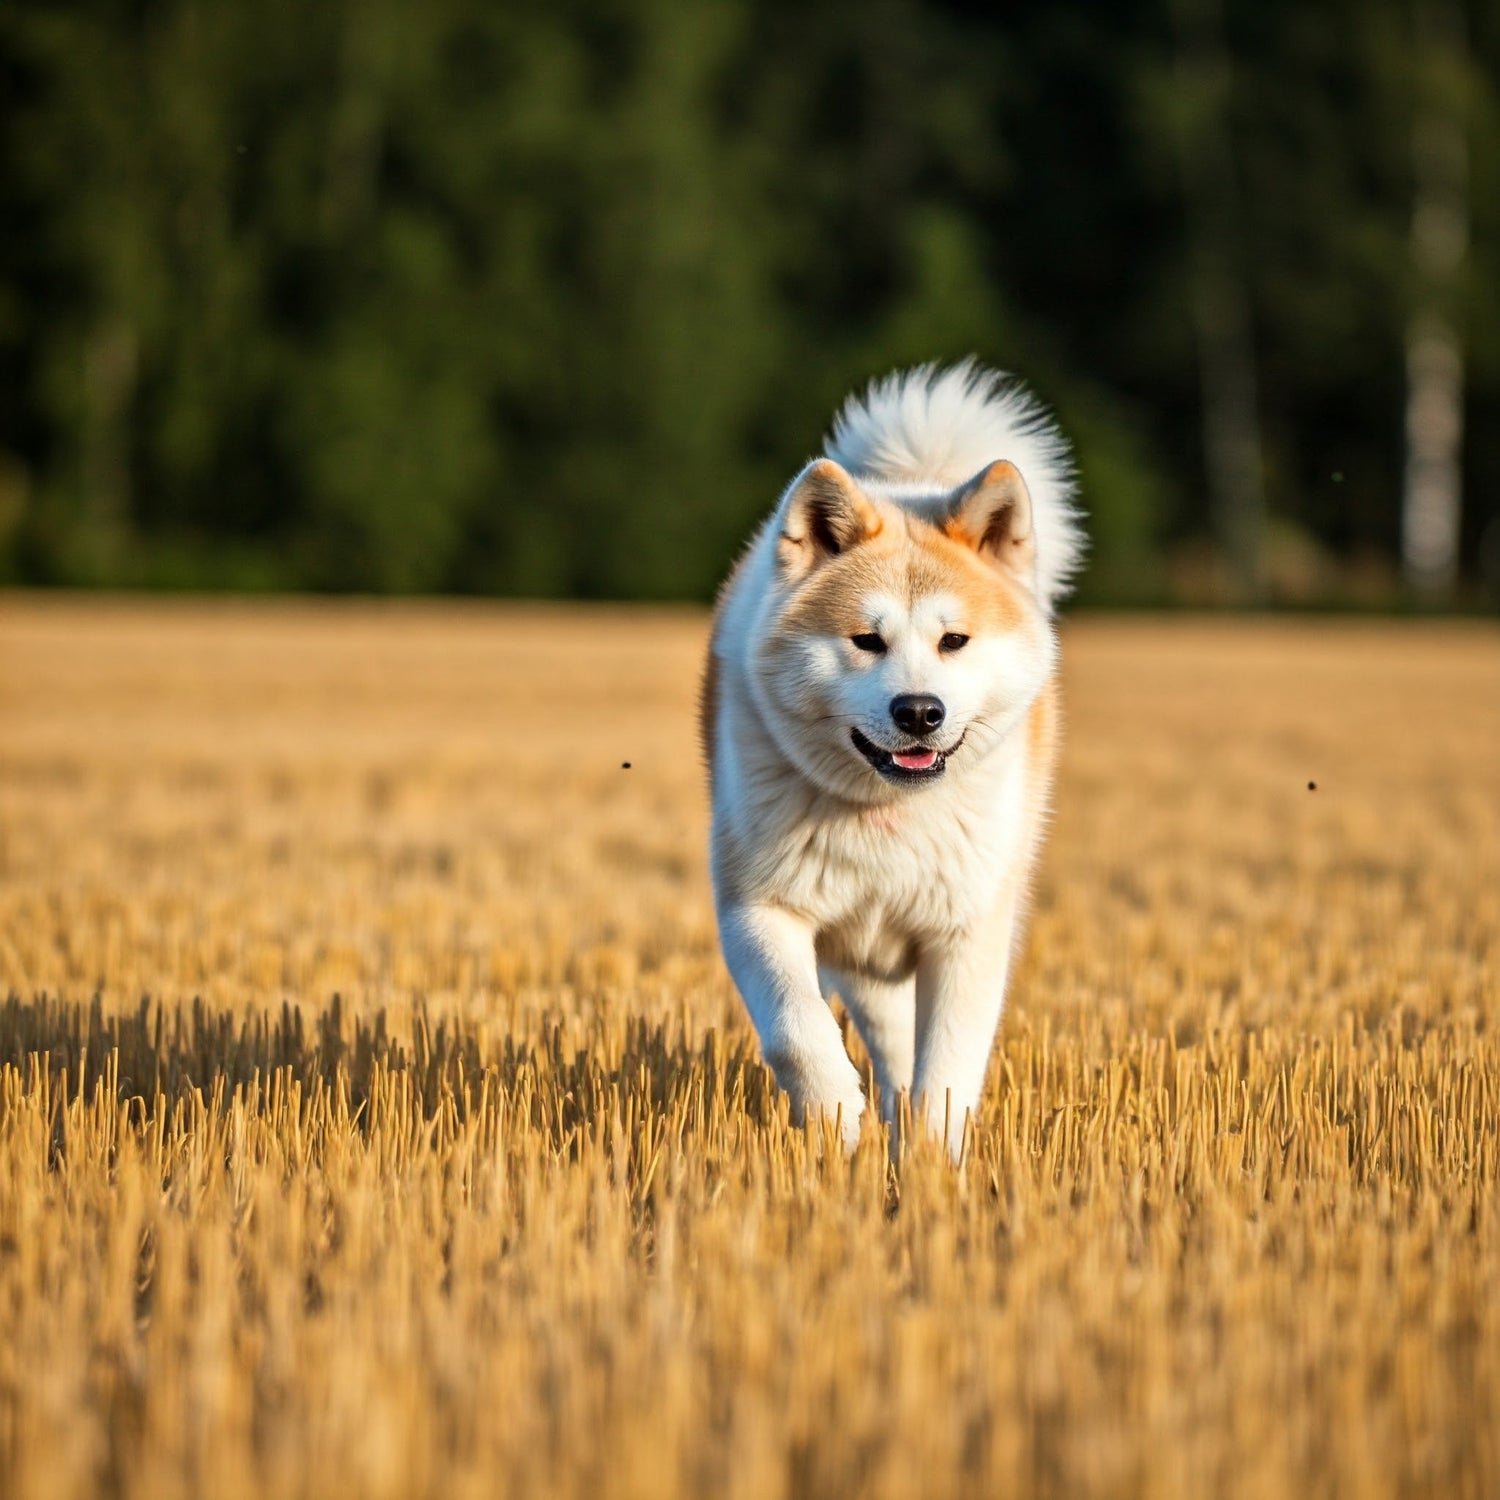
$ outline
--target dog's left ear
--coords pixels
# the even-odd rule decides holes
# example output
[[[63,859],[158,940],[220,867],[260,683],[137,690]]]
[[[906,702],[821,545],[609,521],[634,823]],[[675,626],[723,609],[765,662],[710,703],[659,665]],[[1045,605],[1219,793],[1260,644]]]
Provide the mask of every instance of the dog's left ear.
[[[979,553],[985,559],[1013,574],[1030,587],[1035,585],[1035,537],[1031,496],[1019,471],[1011,461],[997,461],[987,466],[954,494],[942,526],[946,535]]]

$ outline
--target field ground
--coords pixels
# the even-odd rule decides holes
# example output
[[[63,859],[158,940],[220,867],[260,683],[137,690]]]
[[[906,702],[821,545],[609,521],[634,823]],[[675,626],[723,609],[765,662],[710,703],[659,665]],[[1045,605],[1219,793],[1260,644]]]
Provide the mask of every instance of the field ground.
[[[1028,947],[964,1168],[918,1150],[896,1180],[870,1134],[849,1163],[788,1128],[717,956],[703,857],[704,805],[691,712],[704,619],[696,612],[92,601],[0,597],[0,1400],[0,1495],[28,1497],[445,1496],[1495,1496],[1500,1482],[1500,635],[1485,626],[1081,619],[1064,630],[1068,744]]]

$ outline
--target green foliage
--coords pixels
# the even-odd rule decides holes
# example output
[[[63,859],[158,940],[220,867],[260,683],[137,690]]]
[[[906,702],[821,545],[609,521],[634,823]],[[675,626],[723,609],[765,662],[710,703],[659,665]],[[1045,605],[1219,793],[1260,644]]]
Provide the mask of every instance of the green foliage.
[[[1187,276],[1196,229],[1174,178],[1173,145],[1203,103],[1174,72],[1170,2],[1123,12],[1097,1],[986,10],[904,0],[808,7],[740,0],[564,0],[545,9],[454,0],[156,0],[15,0],[0,28],[0,578],[14,581],[703,598],[847,389],[898,363],[975,353],[1029,377],[1077,440],[1094,545],[1089,597],[1160,597],[1164,551],[1206,530],[1198,379]],[[1229,123],[1244,226],[1235,256],[1253,317],[1270,507],[1333,555],[1393,552],[1398,511],[1412,80],[1406,5],[1345,0],[1315,13],[1283,1],[1226,6],[1227,65],[1212,90]],[[1500,336],[1494,196],[1500,135],[1492,69],[1500,38],[1482,14],[1471,29],[1475,202],[1465,315],[1472,339],[1465,556],[1473,567],[1500,488]]]

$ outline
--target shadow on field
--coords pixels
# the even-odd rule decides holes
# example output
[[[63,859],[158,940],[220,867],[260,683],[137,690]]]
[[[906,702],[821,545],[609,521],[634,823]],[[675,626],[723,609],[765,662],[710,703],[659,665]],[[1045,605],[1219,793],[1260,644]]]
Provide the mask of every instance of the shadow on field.
[[[133,1013],[106,1013],[98,995],[87,1005],[42,995],[26,1001],[11,993],[0,1007],[0,1081],[10,1071],[28,1092],[44,1086],[59,1113],[69,1104],[107,1100],[139,1124],[188,1100],[217,1114],[238,1097],[254,1109],[278,1098],[323,1118],[331,1107],[368,1137],[395,1113],[414,1126],[440,1125],[444,1134],[475,1124],[483,1134],[528,1132],[562,1153],[580,1141],[624,1131],[648,1116],[698,1129],[714,1118],[767,1126],[779,1116],[774,1083],[747,1038],[726,1045],[714,1030],[693,1043],[665,1025],[634,1017],[597,1022],[586,1032],[549,1018],[525,1038],[510,1036],[486,1044],[454,1022],[417,1013],[409,1041],[391,1036],[385,1011],[352,1017],[337,994],[327,1008],[309,1015],[298,1005],[250,1015],[213,1009],[199,998],[179,1008],[144,999]]]

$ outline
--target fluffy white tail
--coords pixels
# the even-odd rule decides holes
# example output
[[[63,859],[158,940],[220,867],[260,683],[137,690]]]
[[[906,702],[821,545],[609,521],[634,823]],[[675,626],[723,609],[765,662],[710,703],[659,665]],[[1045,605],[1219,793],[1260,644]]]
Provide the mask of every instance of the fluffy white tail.
[[[927,364],[874,381],[863,395],[850,398],[837,417],[826,447],[826,454],[858,477],[890,483],[957,487],[992,461],[1006,459],[1016,464],[1026,482],[1034,505],[1039,595],[1049,613],[1065,593],[1081,559],[1085,543],[1075,503],[1075,471],[1067,443],[1041,405],[1015,379],[968,360],[946,368]]]

